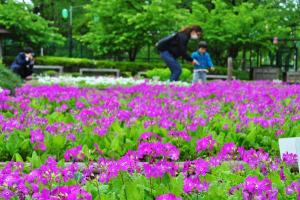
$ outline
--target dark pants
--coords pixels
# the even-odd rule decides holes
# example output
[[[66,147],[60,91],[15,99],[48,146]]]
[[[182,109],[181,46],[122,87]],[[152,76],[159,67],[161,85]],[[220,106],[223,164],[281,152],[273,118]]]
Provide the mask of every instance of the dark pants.
[[[28,67],[17,66],[19,67],[12,67],[13,72],[17,74],[23,79],[24,79],[28,76],[31,76],[33,72],[33,71],[32,67],[26,68]]]
[[[168,51],[159,52],[161,57],[165,62],[169,68],[171,72],[170,81],[178,81],[180,76],[182,72],[181,66],[180,65],[174,57]]]

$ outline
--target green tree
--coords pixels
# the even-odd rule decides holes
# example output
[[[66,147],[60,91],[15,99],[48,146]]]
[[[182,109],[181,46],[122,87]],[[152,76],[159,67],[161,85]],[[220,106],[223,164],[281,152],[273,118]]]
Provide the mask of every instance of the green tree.
[[[126,52],[130,61],[134,61],[139,50],[146,45],[154,45],[157,40],[161,37],[176,31],[186,23],[186,17],[189,11],[179,7],[182,0],[154,0],[150,1],[132,0],[125,1],[121,0],[113,0],[109,1],[103,0],[94,0],[91,5],[87,6],[88,15],[90,19],[89,28],[89,32],[79,39],[84,42],[87,43],[97,54],[102,55],[112,54],[117,55],[122,55]],[[99,21],[94,21],[93,17],[98,15]]]
[[[90,3],[90,0],[59,0],[61,1],[53,0],[32,0],[32,1],[34,5],[34,10],[35,12],[40,14],[43,18],[53,22],[53,26],[59,28],[59,32],[65,36],[67,36],[69,32],[68,25],[69,27],[69,19],[63,19],[62,14],[62,10],[64,9],[68,9],[69,11],[70,6],[73,6],[74,8],[72,13],[73,17],[73,26],[72,31],[74,35],[80,35],[86,33],[88,29],[87,28],[87,18],[85,17],[84,6]],[[70,12],[69,14],[68,18],[69,16],[70,18]]]
[[[287,26],[280,26],[281,16],[278,9],[273,8],[270,4],[263,4],[259,5],[246,2],[237,4],[234,6],[225,1],[217,0],[213,0],[214,8],[209,10],[200,3],[194,2],[192,6],[193,11],[188,18],[191,23],[194,23],[200,21],[205,31],[205,39],[208,40],[213,47],[212,49],[217,61],[223,60],[223,64],[227,56],[237,57],[239,51],[243,49],[260,48],[268,49],[272,48],[272,38],[275,36],[285,36],[290,30]]]
[[[9,2],[0,5],[0,26],[2,26],[9,30],[17,39],[25,44],[34,45],[42,45],[46,46],[48,44],[52,43],[56,43],[61,44],[63,41],[63,37],[57,33],[57,29],[51,26],[51,22],[50,22],[35,14],[30,11],[32,9],[30,5],[27,5],[23,3],[16,3],[13,1],[7,1]]]

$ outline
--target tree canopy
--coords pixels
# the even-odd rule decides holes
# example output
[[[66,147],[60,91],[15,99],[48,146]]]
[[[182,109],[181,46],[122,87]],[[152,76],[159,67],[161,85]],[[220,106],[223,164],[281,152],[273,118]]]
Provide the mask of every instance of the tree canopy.
[[[171,33],[177,31],[182,27],[191,24],[198,24],[202,26],[204,30],[204,39],[208,41],[213,47],[214,53],[220,56],[225,52],[229,55],[235,57],[241,49],[261,48],[270,50],[275,47],[272,45],[272,40],[275,36],[280,37],[289,37],[291,32],[291,27],[290,23],[299,25],[299,20],[297,17],[296,9],[292,9],[295,5],[293,1],[288,1],[283,4],[278,0],[277,2],[266,0],[262,1],[252,0],[246,1],[238,0],[234,1],[226,0],[205,0],[201,1],[183,0],[144,0],[146,1],[130,0],[126,1],[118,0],[107,1],[103,0],[93,0],[86,8],[87,14],[89,18],[88,33],[80,37],[81,41],[86,43],[96,52],[101,55],[109,54],[120,54],[127,52],[130,60],[134,60],[137,52],[145,45],[154,45],[159,38]],[[93,16],[97,16],[99,20],[95,22]]]
[[[193,24],[201,25],[205,31],[203,39],[208,41],[212,53],[217,60],[230,56],[236,57],[241,50],[259,49],[272,50],[276,48],[272,43],[273,37],[286,38],[295,38],[299,37],[300,18],[298,17],[299,5],[295,0],[125,0],[87,0],[63,0],[59,1],[51,0],[32,0],[32,4],[16,3],[11,0],[2,0],[0,6],[0,25],[8,29],[21,41],[34,44],[43,44],[61,43],[69,34],[69,19],[63,19],[61,15],[63,9],[69,9],[73,5],[73,37],[91,48],[95,55],[104,56],[122,57],[127,56],[129,60],[133,61],[141,50],[146,47],[152,47],[161,38],[186,26]]]
[[[64,39],[61,34],[58,33],[58,29],[52,26],[52,23],[37,15],[32,12],[32,6],[22,3],[16,3],[13,1],[8,1],[8,2],[0,4],[0,25],[9,30],[12,35],[18,40],[23,42],[27,44],[40,45],[45,45],[52,43],[58,43],[58,44],[62,43]]]

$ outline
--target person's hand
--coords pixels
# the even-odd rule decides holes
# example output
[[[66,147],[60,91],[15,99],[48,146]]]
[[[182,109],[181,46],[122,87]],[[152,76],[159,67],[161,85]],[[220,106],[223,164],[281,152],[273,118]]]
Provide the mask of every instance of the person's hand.
[[[34,58],[32,54],[29,54],[29,58],[32,62],[34,59]]]
[[[215,71],[215,68],[213,67],[210,68],[211,71]]]
[[[192,62],[193,65],[199,65],[198,61],[194,59]]]

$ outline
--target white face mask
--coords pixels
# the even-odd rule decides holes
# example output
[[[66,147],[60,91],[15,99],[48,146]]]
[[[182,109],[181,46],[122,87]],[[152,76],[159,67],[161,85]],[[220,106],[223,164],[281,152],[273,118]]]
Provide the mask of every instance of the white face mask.
[[[197,34],[195,33],[196,34],[191,34],[191,39],[197,40],[199,38]]]

